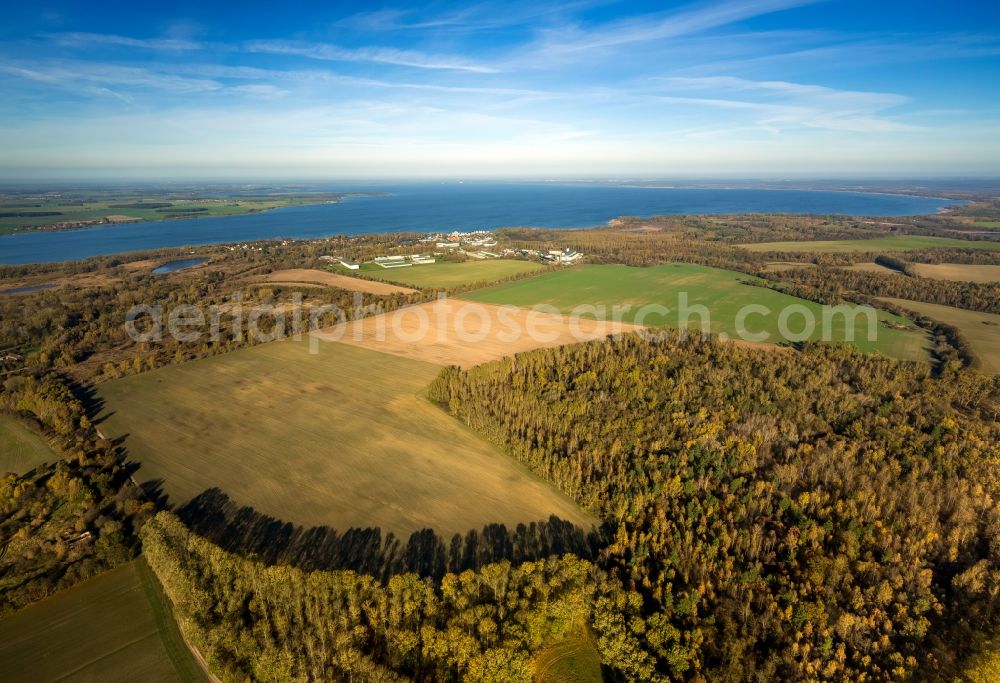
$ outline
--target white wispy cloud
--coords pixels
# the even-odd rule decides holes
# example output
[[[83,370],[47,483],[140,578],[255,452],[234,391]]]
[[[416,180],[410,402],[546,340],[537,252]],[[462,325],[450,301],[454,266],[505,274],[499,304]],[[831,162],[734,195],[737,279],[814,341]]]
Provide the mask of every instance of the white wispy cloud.
[[[708,77],[666,77],[658,80],[666,85],[679,89],[725,91],[730,92],[739,91],[761,93],[779,98],[805,98],[815,101],[824,101],[836,104],[841,107],[855,107],[867,109],[882,109],[900,105],[909,102],[911,98],[899,94],[838,89],[818,85],[776,80],[754,80],[731,76],[710,76]]]
[[[668,94],[658,94],[651,96],[657,102],[691,107],[724,109],[742,111],[753,117],[752,123],[761,129],[774,133],[791,128],[808,128],[857,133],[884,133],[917,131],[922,128],[885,115],[885,111],[910,102],[910,98],[899,94],[835,89],[825,86],[784,81],[759,81],[730,76],[707,77],[668,77],[655,80],[666,88]],[[690,92],[711,94],[713,96],[693,96]]]
[[[220,52],[241,51],[255,53],[290,55],[325,61],[368,62],[436,70],[450,70],[480,73],[495,73],[497,69],[488,65],[480,64],[459,55],[443,55],[379,46],[343,47],[334,44],[302,41],[261,39],[229,44],[170,38],[140,38],[111,34],[69,32],[45,35],[59,46],[115,46],[146,50],[169,51],[191,51],[208,50]]]
[[[549,56],[566,55],[599,49],[667,39],[699,33],[755,17],[814,3],[821,0],[730,0],[725,2],[697,6],[677,12],[660,12],[605,23],[590,27],[568,26],[543,32],[539,51]]]
[[[58,44],[66,46],[94,45],[107,46],[118,46],[154,50],[181,51],[202,50],[207,46],[203,43],[187,39],[163,38],[137,38],[112,34],[108,34],[77,32],[66,32],[62,33],[50,34],[46,36]]]
[[[436,14],[428,14],[426,10],[387,8],[353,14],[337,22],[337,26],[372,32],[415,31],[478,31],[525,25],[602,5],[612,4],[618,0],[570,0],[565,2],[536,2],[478,3]]]
[[[417,51],[383,47],[370,47],[346,48],[331,44],[299,41],[271,40],[255,40],[244,43],[242,47],[245,51],[259,53],[291,55],[320,60],[354,62],[369,62],[436,70],[450,70],[480,73],[497,73],[497,68],[477,63],[460,56],[430,54]]]
[[[76,94],[102,98],[109,97],[125,102],[132,102],[131,98],[110,88],[83,83],[70,78],[66,78],[64,74],[50,72],[44,69],[32,68],[10,64],[0,64],[0,73],[57,88]]]

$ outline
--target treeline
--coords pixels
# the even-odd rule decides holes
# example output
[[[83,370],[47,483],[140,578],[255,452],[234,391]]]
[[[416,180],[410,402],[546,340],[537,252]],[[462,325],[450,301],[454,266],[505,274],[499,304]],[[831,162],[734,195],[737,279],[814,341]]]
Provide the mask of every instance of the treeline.
[[[819,303],[823,305],[834,306],[847,302],[884,310],[909,320],[919,327],[927,331],[933,343],[931,354],[935,372],[940,373],[959,367],[967,367],[978,368],[980,361],[964,333],[956,327],[933,319],[925,315],[887,301],[856,292],[844,292],[834,288],[820,288],[816,286],[794,281],[788,282],[771,279],[763,281],[763,286],[789,295]],[[779,278],[785,271],[774,275]],[[883,320],[883,325],[893,325]],[[757,282],[748,282],[748,284],[760,284]]]
[[[836,268],[816,267],[785,270],[780,272],[764,274],[771,280],[798,284],[813,288],[828,295],[831,300],[836,300],[849,293],[858,293],[874,297],[885,297],[907,299],[990,313],[1000,313],[1000,288],[996,284],[949,281],[918,277],[901,277],[897,275]],[[883,256],[880,262],[888,267],[909,274],[909,265],[900,258]]]
[[[569,247],[585,253],[589,263],[616,263],[633,266],[650,266],[673,262],[687,262],[753,273],[764,264],[764,260],[756,254],[736,249],[725,244],[703,240],[699,237],[690,239],[661,232],[635,232],[607,229],[578,230],[511,229],[500,232],[513,248],[536,249],[552,249]]]
[[[869,218],[841,215],[819,215],[767,213],[725,215],[686,215],[642,217],[626,216],[609,222],[612,228],[628,231],[655,230],[686,238],[695,238],[732,243],[864,239],[907,234],[948,237],[976,241],[991,238],[973,231],[963,232],[955,227],[965,227],[949,214],[918,216],[880,217]],[[958,213],[966,213],[967,207],[959,207]]]
[[[622,628],[637,595],[620,610],[619,597],[606,595],[591,564],[571,555],[513,566],[505,561],[457,574],[446,574],[438,585],[413,573],[394,576],[384,585],[372,577],[350,571],[306,572],[289,566],[267,566],[226,552],[193,533],[169,513],[159,513],[142,530],[144,555],[173,603],[186,638],[202,653],[213,673],[225,680],[311,681],[352,680],[377,681],[490,681],[501,683],[534,680],[534,656],[547,645],[578,632],[589,619],[606,625],[606,636],[599,641],[605,659],[613,662],[634,644]]]
[[[0,483],[0,614],[17,609],[132,558],[139,552],[138,529],[153,512],[154,505],[130,476],[136,467],[125,462],[118,448],[98,436],[85,416],[84,408],[61,381],[52,375],[8,377],[0,397],[0,412],[12,414],[46,437],[56,450],[52,461],[23,474],[5,474]]]
[[[800,353],[754,350],[666,333],[654,339],[637,336],[532,352],[463,371],[451,367],[431,386],[431,398],[613,525],[615,537],[599,561],[625,588],[643,595],[642,611],[629,621],[628,631],[661,676],[702,680],[887,680],[915,676],[946,680],[955,673],[958,660],[1000,627],[1000,380],[949,368],[940,380],[931,380],[926,367],[862,355],[849,349],[807,345]]]
[[[30,371],[65,370],[83,382],[110,379],[170,364],[230,351],[270,339],[278,331],[289,337],[295,330],[296,320],[289,306],[296,291],[302,293],[302,331],[308,331],[310,311],[333,305],[347,320],[377,310],[393,310],[421,298],[421,294],[378,296],[333,288],[316,290],[277,285],[249,284],[211,270],[182,279],[134,274],[99,287],[65,287],[17,297],[0,297],[0,349],[24,350],[23,366]],[[134,306],[160,307],[162,339],[136,343],[130,336],[125,322]],[[170,312],[185,304],[199,309],[204,321],[193,340],[184,340],[167,333]],[[273,312],[261,315],[256,336],[246,323],[253,308],[270,306]],[[140,333],[150,330],[155,322],[145,313],[135,318],[134,327]],[[319,324],[330,325],[339,320],[333,311],[320,317]],[[217,310],[218,338],[211,338],[212,309]]]
[[[407,538],[398,538],[390,532],[384,536],[379,528],[353,528],[340,531],[327,527],[303,528],[263,514],[247,506],[238,506],[220,489],[209,489],[179,508],[175,513],[190,529],[227,551],[256,558],[266,563],[293,566],[307,571],[349,569],[387,581],[394,575],[412,573],[439,581],[445,574],[480,569],[486,565],[504,560],[517,564],[569,553],[590,560],[602,547],[604,540],[594,531],[585,530],[555,516],[545,520],[518,525],[512,530],[498,523],[444,539],[430,528],[415,532]]]

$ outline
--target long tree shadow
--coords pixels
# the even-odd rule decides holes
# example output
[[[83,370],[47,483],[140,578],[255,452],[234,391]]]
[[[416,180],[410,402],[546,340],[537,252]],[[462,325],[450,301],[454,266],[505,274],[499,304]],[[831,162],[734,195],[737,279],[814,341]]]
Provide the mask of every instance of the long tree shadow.
[[[67,380],[66,384],[75,398],[80,401],[83,406],[86,415],[90,416],[93,424],[99,424],[108,418],[111,414],[103,414],[105,403],[104,399],[99,396],[95,387],[81,384],[75,381]]]
[[[528,524],[519,524],[512,531],[502,524],[493,524],[445,539],[429,528],[416,532],[404,541],[391,533],[383,534],[379,528],[350,528],[342,532],[325,526],[305,528],[263,514],[250,507],[237,505],[219,488],[210,488],[178,508],[175,512],[192,531],[207,538],[228,551],[258,559],[264,563],[296,566],[304,570],[353,570],[386,580],[393,575],[410,572],[438,580],[446,573],[455,573],[503,560],[516,564],[568,552],[590,560],[607,545],[607,529],[587,531],[555,516]]]

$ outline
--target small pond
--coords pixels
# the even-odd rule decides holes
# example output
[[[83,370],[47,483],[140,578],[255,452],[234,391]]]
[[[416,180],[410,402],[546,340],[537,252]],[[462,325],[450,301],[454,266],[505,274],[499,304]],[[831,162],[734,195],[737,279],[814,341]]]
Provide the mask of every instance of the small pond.
[[[165,274],[200,265],[207,260],[204,258],[194,258],[190,259],[186,259],[168,262],[150,271],[154,274]]]

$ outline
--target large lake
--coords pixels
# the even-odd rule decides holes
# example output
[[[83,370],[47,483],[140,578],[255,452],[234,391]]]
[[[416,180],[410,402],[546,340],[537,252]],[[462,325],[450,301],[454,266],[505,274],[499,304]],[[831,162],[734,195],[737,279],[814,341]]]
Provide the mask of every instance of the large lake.
[[[931,214],[956,202],[942,199],[884,194],[797,190],[654,188],[605,184],[516,183],[416,183],[403,185],[333,186],[328,191],[377,192],[384,195],[351,197],[341,203],[293,207],[240,216],[160,221],[113,225],[59,232],[34,232],[0,237],[0,263],[12,264],[68,260],[156,248],[281,238],[309,239],[333,235],[399,231],[443,231],[525,226],[560,228],[597,226],[621,215],[696,214],[766,212],[891,216]]]

